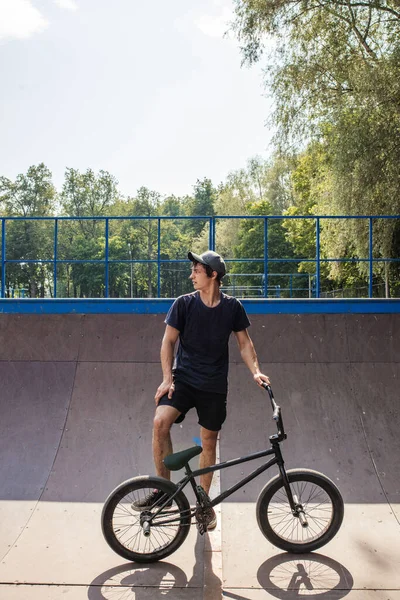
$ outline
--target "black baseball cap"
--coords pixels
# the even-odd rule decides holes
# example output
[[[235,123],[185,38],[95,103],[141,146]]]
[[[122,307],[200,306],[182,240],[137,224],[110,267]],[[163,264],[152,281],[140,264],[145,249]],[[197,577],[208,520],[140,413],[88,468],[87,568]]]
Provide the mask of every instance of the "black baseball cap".
[[[198,255],[192,252],[188,252],[188,257],[191,262],[195,261],[204,265],[208,265],[222,277],[226,274],[226,268],[225,263],[221,256],[215,252],[210,250],[208,250],[200,255]]]

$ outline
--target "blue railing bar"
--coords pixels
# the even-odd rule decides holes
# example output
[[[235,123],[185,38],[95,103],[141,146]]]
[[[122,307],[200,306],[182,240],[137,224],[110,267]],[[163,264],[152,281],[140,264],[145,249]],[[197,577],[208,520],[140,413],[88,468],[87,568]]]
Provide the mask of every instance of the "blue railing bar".
[[[8,263],[29,264],[31,263],[34,264],[54,264],[54,258],[52,259],[8,259],[4,262]],[[104,263],[104,259],[92,260],[87,260],[84,259],[80,260],[57,260],[57,263],[60,264],[64,263],[67,264],[75,262],[80,263],[92,262],[97,263]]]
[[[367,258],[341,258],[343,259],[335,258],[320,258],[320,262],[370,262],[371,259],[373,263],[386,262],[399,262],[400,258],[371,258],[373,259]],[[280,261],[287,262],[289,259],[270,259],[270,261]],[[303,262],[310,262],[310,259],[300,259]],[[292,261],[296,261],[299,259],[290,259]]]
[[[368,214],[367,215],[217,215],[213,218],[219,219],[221,218],[228,219],[262,219],[266,216],[270,219],[331,219],[329,220],[336,219],[398,219],[400,215],[399,214],[391,215],[374,215]]]
[[[369,221],[369,298],[372,298],[373,294],[373,237],[372,222],[372,218],[370,218]]]
[[[158,265],[157,270],[157,293],[158,297],[160,297],[161,291],[161,264],[160,260],[161,256],[161,249],[160,245],[161,237],[161,220],[162,219],[158,218],[158,230],[157,251],[157,261]]]
[[[57,259],[57,264],[80,264],[84,263],[105,264],[105,259]],[[137,264],[158,263],[158,259],[133,259],[132,261],[124,259],[109,259],[108,264],[128,264],[132,263]],[[20,263],[53,264],[55,259],[6,259],[4,263]],[[370,262],[370,258],[320,258],[320,262]],[[281,259],[273,258],[269,258],[267,262],[291,262],[295,263],[300,262],[316,263],[316,259],[294,258],[285,258]],[[225,262],[254,263],[264,263],[264,258],[256,258],[252,259],[224,259]],[[372,263],[381,263],[400,262],[400,258],[373,258]],[[160,259],[160,264],[188,263],[188,259]],[[243,274],[237,273],[238,277]],[[295,275],[301,275],[299,272]]]
[[[257,273],[233,273],[229,272],[228,271],[227,276],[231,278],[235,277],[248,276],[254,277],[255,276],[264,277],[264,273],[261,272]],[[309,277],[309,273],[274,273],[269,272],[269,277],[279,275],[279,276],[283,275],[295,277]]]
[[[5,219],[2,219],[2,264],[1,268],[2,272],[1,283],[1,297],[4,298],[5,296],[5,290],[6,268],[6,232]]]
[[[264,297],[267,297],[268,293],[268,218],[264,218]]]
[[[110,219],[106,218],[105,223],[105,298],[109,298],[109,220]]]
[[[316,220],[316,281],[315,294],[316,298],[319,298],[320,284],[320,221],[318,217]]]
[[[42,216],[38,217],[20,216],[6,216],[1,218],[8,221],[28,220],[54,221],[56,218],[60,221],[70,220],[71,221],[79,221],[86,220],[90,221],[103,220],[155,220],[159,219],[166,220],[176,220],[199,219],[207,220],[210,219],[209,215],[183,216],[91,216],[83,216],[79,217],[61,216]],[[389,219],[398,219],[400,215],[395,215],[302,215],[217,215],[212,217],[214,219],[263,219],[267,216],[270,219],[284,220],[301,219]]]
[[[268,288],[269,291],[275,291],[278,286],[281,292],[282,291],[299,291],[308,292],[308,287],[300,287],[302,288],[295,287],[289,288],[291,287],[282,287],[280,284],[279,286],[275,285],[270,285]],[[252,291],[256,289],[260,291],[261,293],[261,286],[253,286],[249,288],[245,286],[227,285],[229,286],[222,286],[221,289],[224,290],[228,289],[230,290],[232,289],[239,290],[243,289],[248,290],[248,289],[252,290]]]
[[[209,220],[209,243],[208,245],[209,249],[212,249],[213,245],[213,238],[212,221],[212,217],[210,217]]]
[[[57,218],[58,220],[65,221],[95,221],[108,219],[109,220],[155,220],[159,219],[166,220],[193,219],[198,219],[207,220],[211,217],[208,215],[184,216],[82,216],[78,217],[66,216],[60,216],[55,216],[11,216],[1,217],[6,220],[15,221],[21,220],[44,221],[51,221]]]
[[[58,228],[58,219],[55,220],[54,237],[54,259],[53,274],[53,278],[54,298],[57,298],[57,256]]]
[[[368,262],[371,260],[368,258],[320,258],[320,262]],[[306,258],[268,258],[268,262],[316,262],[316,259]],[[258,263],[264,262],[264,258],[244,259],[224,259],[225,262],[260,262]],[[373,258],[372,261],[375,262],[399,262],[400,258]],[[165,262],[171,262],[170,260]],[[185,262],[184,260],[179,262]]]
[[[370,258],[320,258],[320,262],[370,262]],[[316,262],[316,259],[304,258],[284,258],[280,259],[276,258],[269,258],[267,262]],[[259,263],[264,262],[264,259],[258,258],[252,259],[224,259],[225,262],[257,262]],[[373,258],[371,262],[399,262],[400,258]],[[184,262],[186,261],[179,260],[179,262]],[[172,262],[167,260],[166,262]],[[178,262],[178,259],[175,260]]]

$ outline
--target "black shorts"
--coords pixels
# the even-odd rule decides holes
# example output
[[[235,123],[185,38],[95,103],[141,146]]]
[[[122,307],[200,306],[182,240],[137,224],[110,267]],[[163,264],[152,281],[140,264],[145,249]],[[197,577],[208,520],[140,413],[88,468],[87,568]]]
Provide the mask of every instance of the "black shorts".
[[[219,431],[226,418],[226,406],[227,394],[210,392],[198,389],[179,381],[175,381],[175,390],[170,400],[167,394],[163,395],[157,406],[164,405],[172,406],[182,413],[175,422],[178,423],[184,420],[186,414],[191,408],[195,407],[198,415],[198,423],[206,429],[213,431]]]

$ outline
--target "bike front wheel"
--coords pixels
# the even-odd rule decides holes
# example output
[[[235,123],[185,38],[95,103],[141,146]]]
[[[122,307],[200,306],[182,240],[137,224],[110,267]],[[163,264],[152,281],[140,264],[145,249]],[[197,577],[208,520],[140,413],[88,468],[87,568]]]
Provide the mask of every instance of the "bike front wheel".
[[[130,479],[120,484],[109,496],[104,505],[101,518],[103,534],[108,544],[114,551],[125,559],[137,562],[155,562],[168,556],[178,549],[187,537],[191,523],[191,509],[185,494],[181,491],[171,500],[171,496],[177,491],[177,485],[163,478],[143,476]],[[155,490],[162,492],[153,506],[138,509],[136,505],[139,504]],[[166,507],[161,508],[164,503]]]
[[[293,515],[281,475],[275,477],[262,489],[257,502],[256,511],[258,524],[262,532],[269,541],[277,547],[283,550],[295,553],[306,553],[317,549],[329,542],[337,533],[343,520],[344,508],[343,500],[337,486],[326,476],[313,470],[303,469],[295,469],[286,471],[291,489],[296,502],[302,505],[306,524],[302,525],[299,516]]]

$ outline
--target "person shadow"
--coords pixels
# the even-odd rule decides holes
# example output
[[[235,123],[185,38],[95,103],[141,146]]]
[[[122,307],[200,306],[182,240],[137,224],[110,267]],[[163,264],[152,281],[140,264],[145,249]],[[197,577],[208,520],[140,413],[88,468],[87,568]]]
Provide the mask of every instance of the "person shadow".
[[[222,590],[222,580],[212,571],[212,552],[205,550],[205,537],[198,534],[194,550],[195,562],[190,577],[177,565],[168,561],[160,561],[153,563],[124,563],[99,574],[90,584],[87,595],[89,600],[146,600],[150,597],[154,600],[159,600],[169,598],[173,600],[183,600],[187,598],[187,591],[189,587],[192,591],[191,598],[195,600],[203,600],[205,580],[207,584],[207,593],[209,598],[217,598],[221,596]]]

